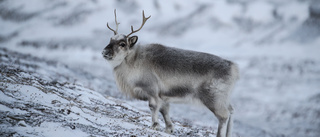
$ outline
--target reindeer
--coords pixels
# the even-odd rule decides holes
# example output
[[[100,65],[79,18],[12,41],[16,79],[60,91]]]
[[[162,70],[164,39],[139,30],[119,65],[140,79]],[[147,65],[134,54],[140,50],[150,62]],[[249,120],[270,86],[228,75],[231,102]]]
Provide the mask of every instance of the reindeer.
[[[230,95],[236,81],[239,79],[238,68],[236,64],[230,61],[211,54],[186,50],[164,46],[160,44],[137,45],[138,36],[130,36],[140,30],[151,16],[146,18],[143,10],[142,14],[143,18],[141,27],[135,31],[131,25],[131,31],[128,35],[118,34],[118,24],[115,10],[114,10],[116,29],[109,28],[108,22],[107,27],[114,32],[114,36],[110,38],[110,43],[105,47],[102,53],[103,57],[111,64],[118,88],[125,94],[137,99],[148,101],[152,116],[152,123],[151,128],[155,130],[159,129],[158,115],[159,111],[162,115],[166,125],[165,132],[170,133],[174,132],[172,122],[169,116],[169,103],[185,101],[187,102],[194,101],[199,102],[212,111],[219,121],[217,137],[231,137],[233,107],[230,105]]]

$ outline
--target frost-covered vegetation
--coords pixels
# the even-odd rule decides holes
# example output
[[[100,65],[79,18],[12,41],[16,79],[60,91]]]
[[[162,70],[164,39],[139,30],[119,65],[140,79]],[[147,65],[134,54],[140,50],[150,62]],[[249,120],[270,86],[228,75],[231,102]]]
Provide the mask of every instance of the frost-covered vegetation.
[[[130,26],[138,27],[141,22],[141,10],[145,11],[146,16],[152,16],[138,34],[140,44],[153,43],[160,43],[168,46],[211,53],[231,60],[239,64],[241,77],[233,92],[232,101],[236,109],[235,113],[234,136],[298,136],[320,137],[320,45],[320,3],[316,0],[262,0],[258,1],[244,0],[193,0],[189,1],[169,0],[154,0],[150,1],[140,0],[115,0],[111,1],[97,0],[53,0],[0,0],[0,134],[6,136],[151,136],[170,136],[164,132],[164,124],[162,120],[160,131],[150,130],[151,119],[147,103],[131,99],[122,95],[116,87],[110,66],[101,56],[102,49],[106,46],[113,33],[106,28],[106,23],[114,27],[113,11],[116,7],[119,24],[119,32],[126,34],[130,32]],[[181,104],[171,106],[171,114],[175,127],[174,136],[215,136],[217,129],[217,121],[211,112],[205,108]]]

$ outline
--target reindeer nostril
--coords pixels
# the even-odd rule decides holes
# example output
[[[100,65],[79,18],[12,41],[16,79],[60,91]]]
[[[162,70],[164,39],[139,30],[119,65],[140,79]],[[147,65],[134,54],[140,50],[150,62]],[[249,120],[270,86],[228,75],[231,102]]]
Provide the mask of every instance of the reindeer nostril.
[[[103,55],[105,55],[109,53],[109,50],[108,49],[104,49],[102,52]]]
[[[112,54],[111,50],[105,49],[102,51],[102,55],[105,59],[109,60],[112,59]]]

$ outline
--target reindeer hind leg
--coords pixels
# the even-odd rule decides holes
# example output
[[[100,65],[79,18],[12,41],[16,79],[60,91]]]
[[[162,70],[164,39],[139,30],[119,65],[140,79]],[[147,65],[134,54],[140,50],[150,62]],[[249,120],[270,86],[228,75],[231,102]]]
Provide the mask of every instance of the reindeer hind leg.
[[[230,104],[227,101],[226,95],[222,94],[224,93],[220,91],[216,92],[213,92],[212,90],[204,88],[202,88],[201,92],[200,90],[199,98],[204,105],[212,112],[214,113],[214,114],[217,118],[219,122],[218,129],[217,137],[226,137],[228,130],[228,122],[230,114],[230,109],[228,104]]]
[[[217,137],[226,137],[227,134],[229,130],[228,127],[229,120],[230,114],[228,108],[224,105],[218,104],[220,105],[207,106],[215,115],[217,118],[219,122],[218,128]]]
[[[234,109],[233,108],[231,104],[230,104],[228,108],[229,112],[230,112],[227,126],[227,137],[231,137],[232,135],[233,121],[233,115],[232,117]]]

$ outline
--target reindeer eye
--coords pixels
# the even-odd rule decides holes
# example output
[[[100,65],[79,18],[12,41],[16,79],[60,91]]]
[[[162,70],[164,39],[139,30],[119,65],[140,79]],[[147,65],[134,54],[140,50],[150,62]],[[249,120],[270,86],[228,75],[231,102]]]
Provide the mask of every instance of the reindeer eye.
[[[127,45],[123,42],[121,42],[120,45],[121,47],[125,47]]]

